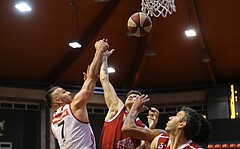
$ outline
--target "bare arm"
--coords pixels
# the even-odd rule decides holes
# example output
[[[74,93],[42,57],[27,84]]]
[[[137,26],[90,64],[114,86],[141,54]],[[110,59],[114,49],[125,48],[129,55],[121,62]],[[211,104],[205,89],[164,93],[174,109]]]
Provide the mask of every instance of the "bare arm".
[[[85,80],[81,90],[76,94],[71,104],[71,107],[75,116],[81,120],[84,121],[88,121],[88,117],[86,107],[86,105],[93,93],[98,76],[100,68],[102,61],[103,54],[109,47],[109,46],[106,39],[102,39],[104,40],[100,40],[95,43],[95,47],[96,51],[92,62],[90,66],[88,67],[86,76],[87,74],[86,80]]]
[[[122,129],[123,133],[131,137],[141,140],[152,141],[156,136],[162,132],[162,130],[156,129],[148,129],[140,127],[135,124],[135,120],[141,110],[142,106],[148,101],[149,101],[149,99],[147,95],[142,95],[137,99],[135,100],[129,113],[127,117],[124,122]]]
[[[112,54],[114,50],[110,50],[112,51],[108,51],[104,52],[104,54],[103,59],[100,71],[100,80],[103,88],[104,94],[104,98],[107,106],[109,110],[108,115],[107,113],[106,119],[110,119],[114,117],[118,111],[119,109],[123,104],[123,103],[118,97],[113,86],[112,85],[109,80],[109,75],[107,70],[108,68],[108,57]]]

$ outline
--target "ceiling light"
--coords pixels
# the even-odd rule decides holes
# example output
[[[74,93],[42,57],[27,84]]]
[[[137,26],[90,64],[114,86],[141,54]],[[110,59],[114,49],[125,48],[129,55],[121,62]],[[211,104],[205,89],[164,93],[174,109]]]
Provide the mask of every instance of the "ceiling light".
[[[187,37],[192,37],[196,36],[196,33],[194,29],[187,29],[189,30],[185,30],[185,33]]]
[[[115,69],[111,67],[108,67],[108,73],[114,73],[115,71]]]
[[[70,47],[75,48],[81,48],[82,47],[81,44],[80,44],[76,41],[72,41],[74,42],[70,42],[69,45]]]
[[[148,49],[146,50],[145,51],[146,56],[156,56],[156,53],[153,51]]]
[[[16,4],[15,5],[15,9],[16,7],[19,11],[23,12],[27,12],[31,11],[31,7],[26,3],[24,2],[20,2]]]
[[[196,31],[192,28],[194,28],[192,24],[192,20],[191,7],[189,7],[189,24],[186,30],[185,31],[185,35],[188,37],[192,37],[196,36]]]

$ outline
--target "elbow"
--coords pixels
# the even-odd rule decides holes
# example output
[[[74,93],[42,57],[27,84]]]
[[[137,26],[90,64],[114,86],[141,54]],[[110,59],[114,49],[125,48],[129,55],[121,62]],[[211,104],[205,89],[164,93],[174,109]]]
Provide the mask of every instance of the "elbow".
[[[125,126],[123,126],[121,130],[125,135],[128,135],[129,131],[129,128]]]
[[[127,125],[123,125],[121,131],[126,135],[130,136],[132,131],[133,131],[133,128],[132,127]]]

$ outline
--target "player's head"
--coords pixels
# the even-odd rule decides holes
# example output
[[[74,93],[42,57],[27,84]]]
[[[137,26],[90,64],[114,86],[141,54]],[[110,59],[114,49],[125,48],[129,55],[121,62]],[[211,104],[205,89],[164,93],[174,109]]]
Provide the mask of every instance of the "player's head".
[[[134,100],[138,98],[138,97],[142,95],[141,92],[140,92],[136,90],[130,90],[127,94],[126,98],[125,105],[126,106],[128,107],[128,105],[130,109],[132,105]]]
[[[210,136],[212,127],[211,126],[207,119],[201,114],[199,114],[201,122],[201,124],[199,132],[194,136],[192,137],[194,138],[190,138],[195,142],[197,143],[201,142],[204,142],[208,140]]]
[[[185,116],[182,120],[182,121],[186,121],[186,126],[184,128],[184,132],[186,139],[190,139],[199,132],[200,128],[201,121],[200,120],[199,114],[193,109],[189,107],[182,107],[180,110],[185,112]]]
[[[127,94],[126,98],[128,98],[128,96],[132,95],[130,94],[135,94],[141,96],[142,94],[142,93],[136,90],[130,90]]]
[[[47,105],[51,108],[53,108],[53,105],[58,105],[67,104],[71,103],[72,100],[70,92],[66,91],[60,87],[58,86],[54,86],[56,87],[52,87],[50,90],[49,89],[45,95],[45,98],[47,102]]]
[[[169,120],[165,129],[169,134],[173,134],[179,130],[182,130],[186,139],[190,139],[199,131],[200,127],[200,119],[198,114],[194,109],[187,107],[182,107],[180,111],[174,116],[169,117]]]

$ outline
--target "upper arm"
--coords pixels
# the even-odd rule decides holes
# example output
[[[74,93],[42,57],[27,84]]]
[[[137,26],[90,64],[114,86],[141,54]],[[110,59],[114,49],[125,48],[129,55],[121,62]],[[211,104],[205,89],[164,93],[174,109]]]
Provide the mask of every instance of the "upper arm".
[[[110,82],[109,81],[107,82],[102,83],[102,85],[104,93],[104,97],[106,104],[109,109],[110,110],[117,109],[124,103],[120,100],[122,99],[119,99],[116,93],[114,88]]]
[[[85,122],[89,122],[89,120],[86,106],[93,93],[95,85],[95,81],[91,79],[86,79],[83,85],[81,90],[75,95],[73,100],[71,104],[70,104],[72,111],[74,115],[77,119],[82,121]]]
[[[113,87],[110,82],[107,84],[102,84],[104,92],[104,99],[106,104],[108,108],[109,109],[107,114],[105,118],[107,120],[109,120],[113,118],[119,111],[124,104],[121,100],[122,99],[119,99]]]
[[[78,109],[82,107],[83,105],[84,107],[88,104],[87,103],[91,97],[93,93],[95,86],[96,80],[94,79],[89,79],[87,78],[84,83],[80,91],[75,95],[73,100],[72,103],[73,106]]]

